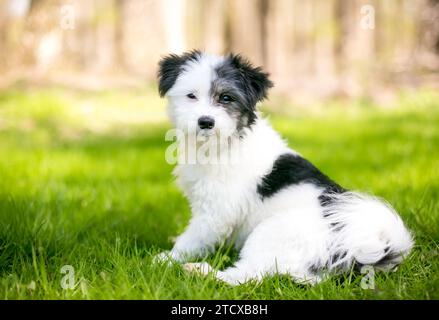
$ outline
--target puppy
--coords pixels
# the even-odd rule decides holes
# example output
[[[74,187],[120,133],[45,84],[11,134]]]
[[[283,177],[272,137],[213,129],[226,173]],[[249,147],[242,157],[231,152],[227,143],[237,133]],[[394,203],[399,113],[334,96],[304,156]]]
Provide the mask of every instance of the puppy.
[[[213,252],[218,244],[233,239],[236,250],[240,250],[239,260],[233,266],[222,271],[214,270],[206,263],[187,263],[184,268],[204,273],[212,272],[216,278],[233,285],[261,279],[266,275],[281,274],[291,276],[296,282],[317,283],[330,274],[349,270],[353,266],[370,265],[383,270],[391,270],[401,262],[413,246],[412,236],[391,206],[376,198],[347,190],[329,178],[296,152],[288,147],[286,143],[256,111],[257,103],[267,97],[267,92],[273,85],[264,71],[239,55],[215,56],[196,51],[179,55],[169,55],[160,60],[158,76],[160,96],[167,98],[169,115],[174,125],[182,134],[177,148],[184,156],[180,157],[174,172],[180,187],[189,200],[193,216],[185,231],[178,237],[172,250],[159,256],[183,263]],[[187,161],[187,154],[197,154],[196,148],[200,148],[200,140],[209,145],[210,154],[227,154],[226,161]],[[196,134],[195,144],[187,143],[191,134]]]

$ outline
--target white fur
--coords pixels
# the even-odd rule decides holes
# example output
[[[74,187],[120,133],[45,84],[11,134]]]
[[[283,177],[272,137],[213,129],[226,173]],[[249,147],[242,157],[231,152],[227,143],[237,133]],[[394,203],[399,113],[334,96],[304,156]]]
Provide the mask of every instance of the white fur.
[[[411,235],[393,209],[378,199],[354,193],[347,193],[335,196],[330,206],[322,207],[318,199],[323,190],[314,184],[304,183],[288,187],[263,201],[257,192],[256,187],[263,176],[269,172],[278,156],[287,152],[294,153],[266,121],[259,117],[251,130],[246,129],[244,139],[231,138],[231,153],[238,155],[239,162],[220,164],[178,164],[174,172],[181,188],[189,200],[192,212],[192,218],[187,228],[177,239],[174,247],[167,255],[176,261],[183,262],[213,252],[216,245],[232,237],[236,238],[236,248],[240,250],[240,257],[234,266],[223,271],[215,271],[206,264],[187,264],[185,268],[203,273],[214,272],[217,278],[232,284],[237,284],[252,280],[260,280],[263,276],[277,273],[290,275],[298,282],[317,283],[323,276],[310,272],[312,266],[328,264],[328,271],[348,268],[354,261],[364,264],[376,264],[385,254],[386,249],[399,254],[390,263],[396,264],[413,247]],[[168,93],[170,117],[177,128],[184,130],[191,128],[195,130],[196,119],[205,114],[215,118],[217,128],[232,137],[236,124],[223,109],[213,106],[209,100],[209,87],[214,75],[213,68],[223,59],[204,55],[201,60],[185,66],[185,70]],[[346,257],[338,261],[330,261],[336,252],[347,251]],[[192,92],[197,92],[198,101],[190,101],[185,95]],[[344,225],[340,232],[333,232],[337,225]]]

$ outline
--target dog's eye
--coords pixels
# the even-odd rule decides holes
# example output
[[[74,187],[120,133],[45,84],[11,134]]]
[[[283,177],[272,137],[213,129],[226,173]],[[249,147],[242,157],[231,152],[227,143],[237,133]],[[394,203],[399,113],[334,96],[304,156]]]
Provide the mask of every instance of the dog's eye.
[[[198,99],[197,98],[193,93],[190,93],[186,95],[189,99],[194,100]]]
[[[229,103],[233,101],[234,101],[233,97],[227,94],[221,94],[219,98],[219,102],[224,103]]]

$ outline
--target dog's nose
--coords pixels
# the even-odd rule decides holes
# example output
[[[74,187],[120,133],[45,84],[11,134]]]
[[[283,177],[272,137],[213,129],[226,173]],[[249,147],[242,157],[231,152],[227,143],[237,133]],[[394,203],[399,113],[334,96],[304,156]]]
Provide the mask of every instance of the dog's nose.
[[[211,129],[213,128],[215,124],[215,120],[212,118],[207,116],[203,116],[198,119],[198,125],[200,129]]]

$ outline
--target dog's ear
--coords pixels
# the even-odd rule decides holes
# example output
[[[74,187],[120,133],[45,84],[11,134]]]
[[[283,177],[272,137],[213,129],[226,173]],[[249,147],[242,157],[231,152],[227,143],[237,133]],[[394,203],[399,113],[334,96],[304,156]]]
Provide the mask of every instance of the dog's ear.
[[[197,50],[192,50],[194,51],[187,52],[181,55],[171,54],[161,59],[159,63],[158,78],[159,86],[159,93],[162,98],[173,86],[179,75],[183,69],[183,65],[189,60],[197,60],[201,56],[201,52]]]
[[[170,54],[160,60],[159,64],[158,77],[158,86],[160,97],[163,97],[166,93],[174,84],[177,78],[181,71],[181,68],[184,62],[180,56],[174,54]]]
[[[239,72],[244,81],[244,83],[249,94],[254,98],[255,102],[261,101],[267,97],[268,90],[273,86],[273,82],[269,78],[269,74],[263,71],[261,67],[255,67],[245,58],[238,54],[232,54],[230,57],[232,64]]]

